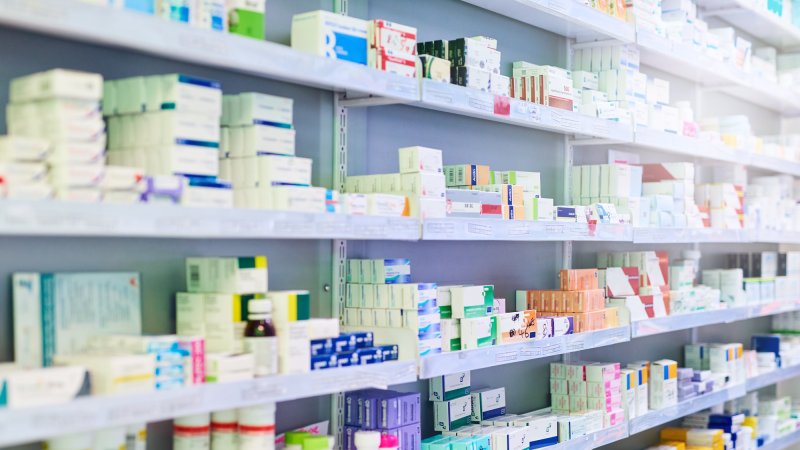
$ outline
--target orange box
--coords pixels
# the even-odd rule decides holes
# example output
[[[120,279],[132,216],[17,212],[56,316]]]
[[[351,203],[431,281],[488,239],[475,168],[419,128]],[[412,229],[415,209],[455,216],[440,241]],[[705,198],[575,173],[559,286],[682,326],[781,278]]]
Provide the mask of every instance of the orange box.
[[[603,309],[605,305],[605,297],[602,289],[591,289],[593,290],[571,291],[562,291],[566,296],[566,302],[561,310],[568,312],[582,312],[597,311]]]
[[[560,271],[560,289],[563,291],[572,291],[583,290],[598,289],[598,273],[597,269],[566,269]]]
[[[619,318],[618,307],[609,307],[604,309],[605,313],[605,320],[607,328],[611,328],[620,326],[619,322]]]

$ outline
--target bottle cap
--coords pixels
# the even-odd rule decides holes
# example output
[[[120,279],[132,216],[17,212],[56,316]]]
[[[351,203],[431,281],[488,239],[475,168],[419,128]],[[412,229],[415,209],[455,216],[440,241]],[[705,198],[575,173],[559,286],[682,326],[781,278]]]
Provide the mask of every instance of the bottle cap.
[[[302,450],[328,450],[330,442],[327,436],[310,436],[305,438],[302,442]]]
[[[303,440],[312,435],[308,432],[298,432],[289,432],[285,433],[285,445],[302,445]]]
[[[382,434],[381,437],[380,448],[397,448],[399,445],[399,441],[398,436],[386,434]]]
[[[247,303],[248,313],[251,314],[267,314],[272,312],[272,304],[270,300],[262,299],[255,299],[251,300]]]
[[[378,448],[381,442],[381,436],[380,432],[374,431],[357,431],[354,435],[354,440],[353,442],[357,450],[364,450]]]

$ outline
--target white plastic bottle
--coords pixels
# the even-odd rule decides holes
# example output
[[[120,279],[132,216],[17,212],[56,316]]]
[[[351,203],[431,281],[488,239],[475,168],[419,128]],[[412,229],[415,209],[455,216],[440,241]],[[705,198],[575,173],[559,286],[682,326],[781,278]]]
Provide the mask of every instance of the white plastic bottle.
[[[175,419],[173,428],[174,434],[174,443],[173,450],[210,450],[210,413],[196,415],[183,417]]]
[[[237,410],[233,409],[211,413],[211,450],[238,450],[238,425]]]
[[[355,433],[353,443],[357,450],[378,450],[380,446],[381,442],[381,433],[377,431],[359,431]]]
[[[94,450],[126,450],[127,446],[126,441],[126,427],[117,427],[108,429],[100,430],[95,433],[94,446]]]
[[[93,444],[93,433],[81,433],[79,434],[75,434],[57,437],[46,441],[43,446],[43,450],[92,450]]]
[[[274,450],[275,446],[275,411],[276,405],[273,403],[238,409],[239,429],[239,450]]]
[[[126,440],[127,450],[146,450],[147,430],[147,423],[139,423],[141,424],[128,425],[126,432]]]

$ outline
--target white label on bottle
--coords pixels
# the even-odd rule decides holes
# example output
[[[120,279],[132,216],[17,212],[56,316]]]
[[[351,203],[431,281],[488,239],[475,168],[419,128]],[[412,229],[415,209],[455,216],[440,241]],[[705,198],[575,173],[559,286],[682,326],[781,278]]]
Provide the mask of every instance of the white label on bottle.
[[[277,337],[246,337],[244,340],[245,351],[253,354],[255,362],[255,376],[259,377],[277,374],[278,370],[278,342]]]
[[[237,433],[234,431],[224,431],[211,431],[211,448],[215,450],[238,450],[238,444]]]
[[[275,435],[273,430],[272,432],[244,432],[240,434],[239,441],[239,450],[274,450]]]
[[[184,436],[176,434],[174,437],[174,443],[173,450],[209,450],[210,445],[209,440],[209,434],[201,435],[192,435]]]

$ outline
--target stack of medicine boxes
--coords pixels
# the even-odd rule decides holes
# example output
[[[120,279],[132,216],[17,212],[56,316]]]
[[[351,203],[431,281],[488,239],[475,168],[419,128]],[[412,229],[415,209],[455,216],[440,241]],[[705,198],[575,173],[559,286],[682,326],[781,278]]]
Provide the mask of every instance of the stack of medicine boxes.
[[[598,288],[598,269],[574,269],[560,271],[560,290],[548,291],[518,291],[518,301],[522,301],[524,293],[529,309],[536,309],[541,321],[551,322],[539,324],[537,332],[541,330],[544,338],[568,334],[594,331],[606,328],[607,324],[607,315],[611,325],[616,326],[617,319],[616,308],[605,309],[603,290]]]
[[[491,171],[489,166],[468,164],[443,166],[447,185],[447,198],[452,210],[452,205],[458,204],[462,205],[479,204],[481,208],[477,211],[461,210],[462,216],[477,212],[481,217],[510,219],[515,220],[538,220],[538,214],[527,218],[526,211],[535,209],[541,192],[539,172],[507,171]],[[481,194],[464,191],[480,191],[488,194]]]
[[[645,414],[649,411],[649,390],[650,368],[650,363],[647,361],[638,361],[627,364],[627,368],[634,372],[633,376],[635,381],[635,396],[636,400],[635,411],[635,417],[639,417]]]
[[[103,97],[103,79],[99,74],[54,69],[46,72],[37,73],[12,80],[10,90],[10,103],[7,109],[7,122],[9,135],[42,138],[49,142],[50,150],[47,160],[49,167],[49,180],[54,190],[55,198],[72,201],[99,202],[102,198],[100,187],[105,172],[105,161],[104,157],[106,136],[105,127],[100,110],[100,103]],[[45,178],[47,167],[40,163],[23,165],[25,170],[10,177],[14,182],[23,185],[37,182]]]
[[[650,201],[650,225],[655,227],[668,228],[703,228],[702,219],[698,208],[694,201],[695,193],[695,168],[693,163],[657,163],[657,164],[643,164],[642,189],[643,201]]]
[[[326,189],[311,187],[312,159],[295,157],[295,144],[296,132],[293,126],[293,99],[255,93],[242,93],[237,95],[227,95],[223,97],[222,138],[220,157],[220,176],[233,182],[235,206],[239,207],[296,211],[301,212],[324,212],[326,208]]]
[[[640,72],[640,60],[638,48],[632,45],[623,46],[599,46],[576,51],[572,63],[574,86],[581,86],[581,111],[588,115],[623,123],[633,123],[637,126],[648,126],[648,110],[645,104],[647,77]],[[587,73],[595,74],[597,78],[597,90],[594,90],[594,78]]]
[[[512,70],[513,97],[518,99],[551,107],[574,111],[574,93],[572,75],[569,70],[554,66],[544,65],[538,65],[524,61],[514,61]]]
[[[622,407],[620,375],[620,363],[577,363],[566,365],[567,394],[553,395],[552,406],[555,412],[564,412],[576,413],[590,411],[600,411],[599,416],[600,428],[614,426],[623,422],[625,417]],[[597,425],[593,425],[598,419],[591,416],[587,416],[588,433],[596,431]],[[559,388],[559,392],[563,392],[563,383]]]
[[[693,369],[704,371],[710,370],[715,388],[723,387],[730,384],[737,384],[745,381],[745,367],[743,355],[743,347],[741,343],[716,344],[698,343],[684,346],[685,366]]]
[[[187,206],[233,207],[233,194],[227,181],[217,179],[219,166],[220,129],[219,125],[222,112],[222,93],[219,82],[192,77],[182,74],[167,74],[108,81],[104,84],[103,113],[106,117],[109,131],[108,154],[109,162],[144,168],[148,176],[179,176],[188,177],[180,201]]]
[[[744,226],[744,192],[743,187],[729,183],[715,183],[711,184],[702,184],[698,185],[695,194],[698,207],[703,211],[708,213],[708,219],[703,223],[708,227],[726,229],[742,229]]]
[[[345,425],[342,432],[341,440],[343,450],[358,450],[355,446],[355,434],[359,431],[378,431],[382,434],[398,436],[398,449],[403,450],[418,450],[421,437],[420,412],[420,393],[405,393],[375,389],[368,389],[345,394],[344,403],[344,415]]]
[[[46,139],[15,136],[0,136],[0,198],[4,197],[9,199],[33,201],[52,198],[52,187],[47,183],[46,176],[47,170],[45,163],[50,147],[49,143]]]
[[[253,299],[262,299],[266,297],[268,283],[267,260],[266,256],[248,257],[195,257],[186,259],[187,292],[176,294],[177,332],[178,336],[199,336],[205,338],[206,356],[206,377],[208,382],[236,381],[253,377],[255,364],[252,354],[244,353],[244,330],[248,314],[248,302]]]
[[[348,263],[348,279],[344,323],[347,331],[373,331],[376,346],[398,344],[400,360],[415,359],[429,354],[440,353],[442,349],[440,309],[437,305],[437,283],[411,283],[411,261],[407,259],[350,259]]]
[[[368,66],[388,72],[412,78],[416,77],[417,28],[403,25],[381,19],[369,21],[367,30],[368,52]]]
[[[510,79],[502,75],[500,70],[501,54],[497,49],[497,41],[491,38],[481,37],[459,38],[448,42],[448,58],[451,62],[451,83],[457,85],[479,90],[502,96],[509,96],[510,86]]]
[[[647,251],[642,252],[598,253],[597,265],[601,268],[622,268],[623,272],[628,271],[627,276],[633,275],[632,268],[638,269],[639,279],[638,295],[634,289],[634,295],[624,295],[620,293],[609,292],[620,297],[609,297],[606,304],[620,307],[618,311],[622,314],[621,321],[625,323],[657,317],[663,317],[669,314],[668,253]],[[635,283],[630,283],[632,288],[636,287]],[[608,270],[605,274],[608,278]]]
[[[677,362],[665,359],[652,362],[650,366],[651,373],[649,403],[651,409],[656,410],[666,408],[677,404],[678,400],[678,384],[677,373],[678,367]]]
[[[506,332],[501,332],[502,336],[512,329],[528,331],[522,336],[522,340],[532,337],[532,332],[529,328],[531,320],[535,323],[535,312],[526,318],[522,314],[515,318],[503,314],[497,317],[492,315],[494,304],[494,285],[458,285],[456,286],[440,286],[437,290],[437,302],[441,311],[442,341],[443,351],[464,350],[479,348],[496,344],[497,330],[499,325],[501,330],[506,327]],[[511,341],[511,336],[505,337],[501,336],[502,341]]]
[[[348,176],[346,182],[346,193],[361,194],[373,194],[378,193],[406,195],[408,203],[400,205],[402,209],[408,210],[402,215],[410,215],[421,219],[432,218],[443,218],[446,214],[446,186],[442,165],[442,154],[441,150],[417,146],[399,148],[399,173],[394,173],[358,176]],[[370,205],[368,211],[372,214],[386,215],[379,212],[385,208],[376,208]],[[367,200],[371,202],[380,201],[380,196],[369,195]],[[405,198],[397,196],[405,203]]]

